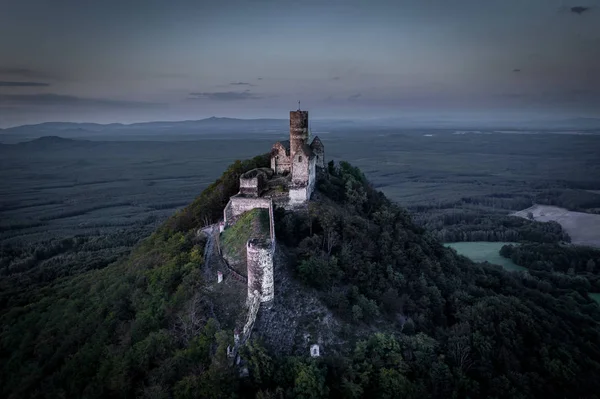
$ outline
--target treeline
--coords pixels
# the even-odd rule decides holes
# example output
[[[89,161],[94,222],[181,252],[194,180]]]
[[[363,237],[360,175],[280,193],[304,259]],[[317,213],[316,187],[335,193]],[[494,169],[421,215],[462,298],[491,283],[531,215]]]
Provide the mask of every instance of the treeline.
[[[444,209],[462,209],[472,207],[489,208],[488,212],[504,210],[519,210],[527,208],[533,205],[532,195],[520,195],[495,193],[483,196],[478,196],[464,197],[457,201],[450,202],[441,200],[435,203],[429,203],[410,206],[410,210],[416,213],[420,213]]]
[[[97,232],[65,238],[51,238],[35,243],[29,243],[24,240],[13,242],[3,242],[0,246],[0,315],[14,306],[22,306],[36,299],[41,294],[40,290],[44,287],[59,279],[83,273],[91,270],[104,268],[118,259],[128,254],[139,241],[151,233],[152,226],[136,226],[136,228],[119,230],[110,235]]]
[[[550,205],[561,207],[574,211],[580,211],[585,212],[595,208],[600,208],[600,194],[590,192],[583,190],[574,190],[566,189],[556,190],[548,190],[538,194],[535,199],[535,202],[539,204]]]
[[[509,258],[515,263],[534,271],[565,274],[570,277],[578,276],[584,278],[589,284],[582,283],[580,279],[575,280],[573,285],[576,285],[578,290],[582,290],[586,292],[600,292],[600,250],[588,247],[578,246],[564,246],[552,244],[523,244],[518,246],[512,245],[505,245],[501,248],[500,253],[504,257]],[[552,278],[556,282],[557,277]]]
[[[414,216],[415,222],[429,231],[437,239],[443,242],[478,241],[500,241],[519,242],[523,241],[545,243],[570,242],[568,234],[562,230],[561,226],[555,222],[537,222],[518,217],[495,213],[491,213],[481,210],[458,209],[426,214],[421,213]]]

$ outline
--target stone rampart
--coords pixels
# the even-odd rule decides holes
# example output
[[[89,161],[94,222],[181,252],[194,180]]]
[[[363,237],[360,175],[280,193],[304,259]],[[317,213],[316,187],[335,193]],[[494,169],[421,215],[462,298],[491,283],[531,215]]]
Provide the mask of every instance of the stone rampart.
[[[274,216],[274,205],[272,200],[268,209],[269,213],[269,220],[270,234],[270,238],[273,243],[275,240],[275,235]]]
[[[274,242],[269,239],[265,240],[259,239],[250,239],[247,243],[247,260],[248,282],[248,299],[250,301],[257,291],[260,298],[260,302],[267,302],[273,300],[274,296],[273,256]]]
[[[270,198],[251,197],[247,197],[240,195],[232,196],[225,209],[224,216],[226,225],[233,224],[236,218],[237,218],[245,212],[249,211],[256,208],[268,209],[272,206],[272,202]]]
[[[264,187],[263,179],[261,179],[262,175],[259,175],[252,178],[246,178],[240,177],[240,188],[239,192],[242,194],[247,195],[258,197]]]
[[[240,178],[240,188],[239,192],[241,195],[258,197],[262,194],[267,187],[267,182],[272,175],[273,175],[273,171],[267,168],[257,168],[244,173]]]

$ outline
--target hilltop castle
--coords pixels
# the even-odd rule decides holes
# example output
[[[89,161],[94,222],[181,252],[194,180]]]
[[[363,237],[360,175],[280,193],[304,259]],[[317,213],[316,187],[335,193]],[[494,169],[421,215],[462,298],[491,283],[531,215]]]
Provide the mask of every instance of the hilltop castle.
[[[248,311],[247,320],[243,328],[242,337],[236,332],[234,349],[228,348],[228,355],[235,357],[238,346],[248,339],[261,304],[273,303],[274,297],[274,256],[276,245],[273,211],[275,207],[281,207],[287,210],[299,210],[306,207],[314,191],[317,177],[325,168],[323,142],[316,136],[309,145],[308,111],[299,110],[290,112],[290,133],[289,140],[276,142],[272,147],[270,154],[270,168],[257,168],[249,171],[240,176],[240,188],[238,193],[230,198],[223,212],[223,221],[220,225],[220,232],[234,225],[243,214],[257,208],[265,210],[268,214],[268,233],[265,226],[258,231],[254,231],[246,243],[246,260],[247,278],[232,270],[228,264],[227,267],[236,278],[247,280],[247,303]],[[218,282],[222,282],[222,274],[219,270]]]
[[[225,217],[220,230],[233,225],[242,214],[256,208],[267,209],[269,214],[269,239],[260,238],[252,238],[248,241],[246,250],[247,266],[248,302],[268,302],[274,299],[273,256],[276,246],[273,212],[274,207],[282,207],[288,210],[297,210],[305,207],[310,199],[315,187],[317,175],[322,172],[325,166],[324,157],[324,147],[320,139],[316,136],[309,145],[308,111],[299,110],[290,112],[290,140],[279,141],[272,146],[270,163],[272,168],[257,168],[244,173],[240,178],[240,188],[239,193],[231,197],[223,212]]]

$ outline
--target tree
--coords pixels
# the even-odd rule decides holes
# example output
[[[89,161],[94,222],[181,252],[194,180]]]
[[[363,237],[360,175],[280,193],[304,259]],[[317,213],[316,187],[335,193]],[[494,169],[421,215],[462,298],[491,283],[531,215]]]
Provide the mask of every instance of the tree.
[[[300,399],[318,399],[327,397],[329,390],[325,384],[325,378],[322,372],[317,368],[315,364],[311,362],[310,364],[300,363],[298,366],[294,383],[294,397]]]
[[[596,265],[596,264],[593,259],[589,259],[586,264],[586,269],[589,273],[593,273],[595,269]]]

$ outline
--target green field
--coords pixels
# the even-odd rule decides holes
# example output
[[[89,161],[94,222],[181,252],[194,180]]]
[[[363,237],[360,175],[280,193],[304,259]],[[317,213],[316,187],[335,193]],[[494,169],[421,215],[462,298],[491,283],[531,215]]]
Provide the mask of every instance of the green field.
[[[509,242],[456,242],[454,243],[447,243],[445,246],[455,249],[458,253],[467,257],[476,262],[482,262],[486,261],[490,263],[502,266],[505,270],[512,271],[527,270],[523,267],[519,266],[512,262],[512,260],[503,257],[498,253],[503,245],[512,244],[516,244]]]

